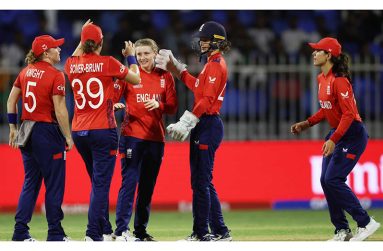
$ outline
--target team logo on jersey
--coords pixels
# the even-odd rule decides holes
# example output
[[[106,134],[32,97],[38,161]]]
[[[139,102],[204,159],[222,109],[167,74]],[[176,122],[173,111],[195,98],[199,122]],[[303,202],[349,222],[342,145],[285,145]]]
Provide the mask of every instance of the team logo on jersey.
[[[160,86],[161,88],[165,88],[165,80],[166,79],[162,78],[160,80]]]
[[[195,83],[195,87],[198,87],[199,83],[199,79],[197,79]]]
[[[114,89],[116,89],[120,90],[121,88],[121,87],[118,83],[114,83]]]
[[[341,96],[344,98],[348,98],[349,96],[348,91],[345,93],[341,93]]]
[[[210,84],[214,84],[215,80],[216,82],[216,77],[213,77],[209,76],[209,82]]]
[[[326,94],[329,95],[331,94],[330,89],[330,85],[327,85]]]
[[[130,148],[128,148],[126,154],[126,158],[130,158],[131,160],[132,156],[132,149]]]
[[[126,66],[122,65],[120,67],[120,72],[123,73],[125,69],[125,67]]]

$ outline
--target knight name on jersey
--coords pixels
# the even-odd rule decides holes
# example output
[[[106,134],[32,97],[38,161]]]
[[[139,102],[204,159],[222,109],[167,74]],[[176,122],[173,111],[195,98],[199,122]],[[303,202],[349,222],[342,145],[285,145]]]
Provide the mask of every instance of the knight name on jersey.
[[[43,75],[45,72],[46,71],[35,69],[28,69],[25,76],[28,77],[36,78],[41,79]]]
[[[85,72],[87,73],[98,72],[102,72],[103,70],[103,64],[105,63],[91,63],[87,64],[71,64],[70,67],[70,74],[80,74]]]
[[[332,109],[332,105],[330,101],[325,101],[319,100],[320,106],[321,108],[326,109]]]
[[[150,94],[146,93],[144,94],[136,94],[136,99],[137,103],[144,102],[145,102],[151,99],[154,99],[158,101],[161,101],[161,95],[159,94]]]

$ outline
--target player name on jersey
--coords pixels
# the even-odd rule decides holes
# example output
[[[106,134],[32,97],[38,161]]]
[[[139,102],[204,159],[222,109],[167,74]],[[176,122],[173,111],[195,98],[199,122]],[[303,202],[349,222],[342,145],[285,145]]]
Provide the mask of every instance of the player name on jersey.
[[[42,78],[44,73],[45,73],[45,71],[37,69],[28,69],[25,76],[28,77],[36,78],[40,79]]]
[[[102,72],[103,70],[103,64],[105,63],[91,63],[87,64],[71,64],[70,67],[70,74],[80,74],[86,72],[86,73],[97,72]]]

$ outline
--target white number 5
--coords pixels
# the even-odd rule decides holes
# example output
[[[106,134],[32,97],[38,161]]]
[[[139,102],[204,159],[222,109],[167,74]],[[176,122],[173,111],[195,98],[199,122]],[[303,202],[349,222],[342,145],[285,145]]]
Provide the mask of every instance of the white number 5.
[[[36,98],[33,92],[29,90],[29,87],[32,86],[36,86],[37,84],[36,82],[28,81],[27,83],[27,87],[26,91],[25,96],[27,99],[30,95],[32,97],[33,103],[31,108],[30,108],[28,103],[27,102],[25,103],[24,104],[25,109],[30,113],[32,113],[36,108]]]

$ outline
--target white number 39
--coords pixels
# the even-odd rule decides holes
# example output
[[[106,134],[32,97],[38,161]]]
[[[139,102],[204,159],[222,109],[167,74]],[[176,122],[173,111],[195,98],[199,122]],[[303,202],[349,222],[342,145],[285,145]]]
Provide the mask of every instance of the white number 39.
[[[92,77],[88,80],[86,84],[86,91],[89,97],[93,99],[99,98],[99,100],[97,104],[95,104],[90,100],[89,99],[88,103],[91,108],[95,109],[99,108],[102,104],[104,99],[104,95],[102,82],[97,78]],[[80,79],[74,79],[72,82],[72,88],[74,88],[75,84],[79,84],[79,89],[77,92],[78,96],[79,94],[81,98],[81,104],[80,101],[79,103],[77,98],[75,98],[75,102],[78,109],[83,109],[85,106],[86,102],[86,98],[83,92],[83,84]],[[90,88],[90,87],[92,83],[96,83],[97,84],[99,88],[97,93],[93,93]]]

